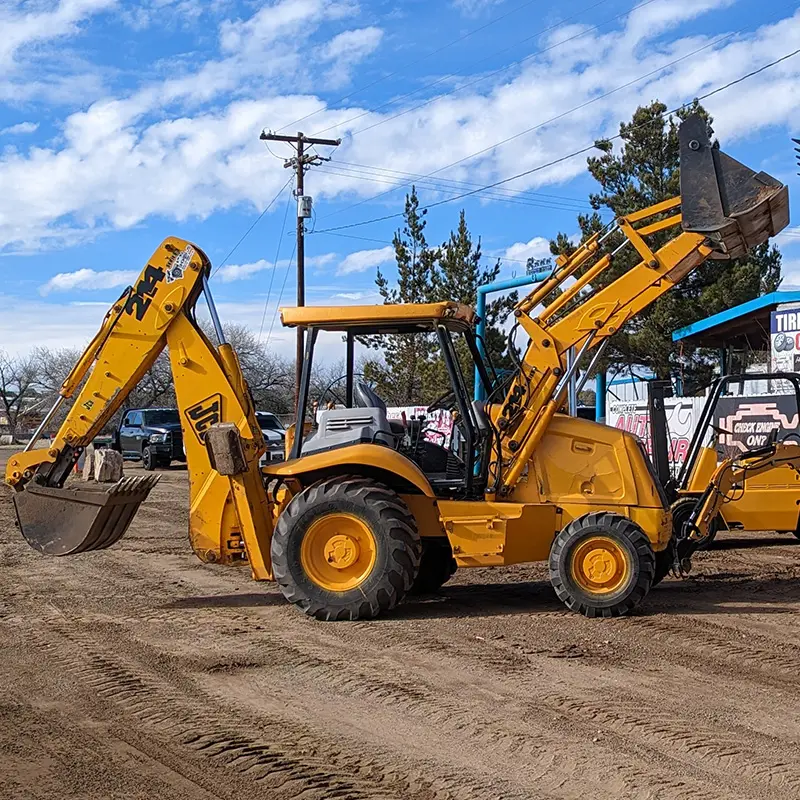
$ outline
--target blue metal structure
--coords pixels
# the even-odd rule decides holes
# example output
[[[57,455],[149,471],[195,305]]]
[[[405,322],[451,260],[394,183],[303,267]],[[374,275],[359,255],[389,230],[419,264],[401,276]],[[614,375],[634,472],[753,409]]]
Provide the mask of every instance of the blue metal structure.
[[[483,285],[477,288],[476,313],[478,317],[477,329],[478,347],[481,355],[485,357],[484,340],[486,328],[486,295],[492,293],[502,291],[506,291],[541,282],[551,275],[552,270],[544,270],[533,274]],[[480,401],[486,400],[486,394],[481,382],[478,371],[476,367],[474,385],[474,399]]]
[[[767,313],[779,304],[800,302],[800,291],[775,291],[701,320],[697,322],[674,331],[672,335],[673,341],[678,341],[703,334],[710,337],[714,333],[718,333],[726,338],[733,332],[726,327],[736,321],[749,319],[759,312]],[[697,343],[709,346],[712,343],[703,341]],[[712,329],[721,328],[718,332]]]

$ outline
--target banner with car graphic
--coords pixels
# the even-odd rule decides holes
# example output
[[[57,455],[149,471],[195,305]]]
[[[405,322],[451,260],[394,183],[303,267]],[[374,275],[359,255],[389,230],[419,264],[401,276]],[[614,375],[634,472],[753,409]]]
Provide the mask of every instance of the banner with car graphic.
[[[800,372],[800,307],[784,305],[779,307],[771,313],[771,371],[776,372]]]

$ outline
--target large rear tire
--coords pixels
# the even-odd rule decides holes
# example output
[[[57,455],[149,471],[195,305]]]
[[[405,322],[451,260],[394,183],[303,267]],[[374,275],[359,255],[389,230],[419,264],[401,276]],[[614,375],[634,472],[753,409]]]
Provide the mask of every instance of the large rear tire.
[[[457,566],[450,543],[446,538],[422,538],[422,555],[418,573],[410,594],[417,595],[432,594],[439,590],[452,576],[456,572]]]
[[[655,557],[649,540],[640,527],[626,517],[611,512],[594,512],[574,520],[562,530],[556,538],[551,549],[549,564],[551,582],[559,599],[569,608],[588,617],[613,617],[627,614],[639,605],[649,592],[655,570]]]
[[[352,620],[373,618],[394,608],[410,590],[418,573],[422,549],[414,518],[398,495],[383,484],[357,476],[344,476],[327,479],[309,487],[293,498],[278,519],[271,545],[273,573],[283,595],[305,613],[321,620]]]

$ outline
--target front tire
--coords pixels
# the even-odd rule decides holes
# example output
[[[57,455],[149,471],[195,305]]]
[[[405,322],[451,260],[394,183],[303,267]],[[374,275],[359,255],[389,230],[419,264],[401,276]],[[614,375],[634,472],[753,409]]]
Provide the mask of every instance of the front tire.
[[[156,467],[156,461],[151,449],[149,446],[145,446],[142,451],[142,458],[143,468],[148,471],[153,471]]]
[[[681,537],[683,526],[699,502],[699,497],[686,496],[679,499],[674,502],[671,507],[673,522],[673,535],[676,539]],[[718,517],[711,525],[708,533],[696,547],[695,550],[704,550],[708,549],[715,539],[717,533],[720,526]]]
[[[567,607],[588,617],[613,617],[627,614],[642,602],[650,590],[655,570],[655,557],[649,540],[640,527],[626,517],[611,512],[594,512],[574,520],[562,530],[556,538],[551,549],[549,564],[551,582],[558,597]]]
[[[309,487],[293,498],[279,518],[272,539],[271,552],[274,577],[286,599],[307,614],[321,620],[352,620],[373,618],[394,608],[410,590],[418,573],[422,548],[415,521],[405,504],[396,493],[384,485],[362,477],[344,476],[324,480]]]

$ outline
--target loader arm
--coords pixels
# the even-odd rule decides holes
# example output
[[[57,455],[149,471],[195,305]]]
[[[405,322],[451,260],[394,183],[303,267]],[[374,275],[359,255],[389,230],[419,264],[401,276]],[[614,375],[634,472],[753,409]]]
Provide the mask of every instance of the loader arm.
[[[488,493],[505,496],[513,491],[562,402],[570,378],[577,370],[583,356],[609,339],[630,320],[689,275],[709,258],[736,258],[788,226],[788,188],[764,173],[757,174],[723,153],[710,142],[705,122],[697,114],[685,120],[680,129],[681,167],[681,195],[617,219],[603,232],[594,234],[569,256],[558,256],[552,275],[517,304],[513,315],[530,340],[503,401],[490,406],[489,414],[498,432],[496,482]],[[633,246],[641,259],[638,264],[601,289],[592,288],[600,276],[612,267],[616,253]],[[676,234],[658,249],[651,244],[653,235],[674,230]],[[556,299],[543,306],[544,301],[570,278],[575,280]],[[577,354],[568,365],[568,352]]]
[[[779,467],[787,466],[800,473],[800,444],[775,443],[762,448],[751,451],[736,458],[730,458],[721,462],[713,474],[708,486],[699,499],[683,530],[677,532],[677,544],[678,562],[683,563],[703,543],[723,505],[733,499],[737,491],[743,490],[743,483],[747,479]]]
[[[58,399],[23,452],[14,455],[7,464],[6,481],[15,491],[13,497],[20,527],[30,544],[46,554],[65,555],[110,546],[122,536],[155,482],[154,476],[128,478],[107,490],[85,485],[79,489],[63,486],[81,452],[106,425],[162,351],[168,346],[191,483],[190,538],[194,551],[202,560],[226,563],[249,562],[255,578],[271,578],[268,541],[272,531],[269,510],[257,462],[265,447],[247,386],[232,348],[223,341],[217,349],[205,336],[193,317],[198,296],[205,291],[214,319],[216,315],[208,288],[210,264],[202,250],[181,239],[167,238],[155,252],[133,286],[127,289],[106,315],[100,329],[62,385]],[[204,442],[209,428],[219,423],[233,423],[239,431],[245,462],[235,482],[212,468]],[[64,401],[73,398],[72,404],[48,449],[33,449],[37,440]],[[232,497],[234,484],[243,488],[246,503]]]

